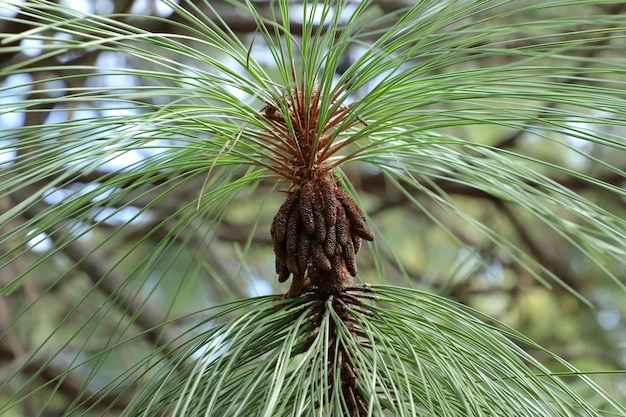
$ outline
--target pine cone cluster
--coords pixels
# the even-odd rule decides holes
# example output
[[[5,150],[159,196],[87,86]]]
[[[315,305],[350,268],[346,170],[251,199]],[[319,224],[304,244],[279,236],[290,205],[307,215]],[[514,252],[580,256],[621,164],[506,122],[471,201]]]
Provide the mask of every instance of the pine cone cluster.
[[[356,256],[361,246],[362,239],[373,241],[374,235],[365,224],[365,214],[344,190],[333,185],[326,176],[302,183],[299,188],[288,193],[285,201],[279,209],[272,223],[271,232],[276,260],[276,269],[280,282],[284,282],[293,274],[293,280],[290,290],[286,293],[287,298],[296,297],[309,290],[313,286],[331,291],[343,287],[346,280],[346,272],[353,277],[357,274]]]
[[[343,104],[348,84],[337,87],[328,101],[323,100],[321,88],[314,82],[309,89],[304,82],[301,87],[296,86],[269,100],[259,114],[267,128],[257,136],[267,152],[265,159],[257,162],[294,185],[272,222],[271,232],[276,260],[276,269],[281,283],[293,276],[292,284],[284,298],[295,298],[313,289],[321,293],[338,294],[349,284],[357,273],[356,256],[363,240],[373,240],[374,235],[365,225],[365,215],[345,191],[333,184],[333,169],[350,158],[335,156],[338,152],[353,143],[357,136],[348,135],[346,131],[359,123],[368,124],[352,112],[353,105]]]

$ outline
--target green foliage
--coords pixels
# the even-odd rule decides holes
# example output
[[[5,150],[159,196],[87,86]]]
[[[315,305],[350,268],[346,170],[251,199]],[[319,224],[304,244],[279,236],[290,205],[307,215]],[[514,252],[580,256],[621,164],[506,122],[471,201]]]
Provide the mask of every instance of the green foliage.
[[[197,336],[175,357],[178,364],[193,362],[178,373],[164,371],[156,379],[158,383],[136,397],[127,415],[157,415],[167,409],[167,415],[346,415],[341,381],[336,371],[348,359],[353,365],[359,389],[370,399],[367,415],[420,415],[427,416],[530,415],[553,416],[576,415],[602,415],[514,342],[540,347],[500,323],[500,330],[479,320],[479,314],[442,297],[398,287],[375,287],[372,292],[380,297],[375,304],[364,303],[360,309],[349,309],[350,326],[329,300],[312,341],[310,328],[315,302],[306,297],[278,311],[267,298],[232,306],[241,312],[237,318]],[[337,351],[329,348],[335,340],[335,328],[338,345],[344,345],[349,357],[340,358]],[[351,324],[362,326],[365,335],[359,339],[351,333]],[[563,374],[575,375],[577,371],[561,360],[566,370]]]
[[[2,203],[0,247],[1,289],[7,301],[26,294],[0,329],[1,340],[29,339],[20,361],[0,382],[0,413],[10,413],[35,398],[33,416],[58,407],[64,415],[122,414],[147,416],[162,408],[179,415],[339,415],[347,409],[338,379],[327,378],[339,356],[328,357],[330,340],[340,340],[358,371],[359,390],[369,402],[369,415],[626,415],[626,409],[580,370],[517,333],[443,297],[396,286],[374,286],[380,302],[366,301],[366,312],[348,310],[373,348],[364,348],[330,304],[316,332],[307,325],[311,307],[301,298],[276,311],[269,298],[248,299],[247,262],[263,255],[254,235],[267,234],[265,200],[242,215],[255,218],[243,244],[228,254],[239,262],[235,277],[222,273],[223,257],[210,245],[255,188],[275,180],[267,168],[274,156],[261,135],[267,128],[259,109],[297,86],[322,89],[322,119],[338,106],[355,103],[344,125],[363,119],[334,140],[347,142],[337,159],[343,184],[351,189],[351,170],[364,165],[382,177],[414,213],[423,213],[451,243],[466,250],[474,269],[489,269],[483,248],[499,253],[518,267],[514,283],[530,277],[548,287],[566,290],[588,305],[595,303],[516,236],[455,195],[458,190],[506,208],[508,214],[539,224],[545,235],[565,243],[567,253],[611,291],[625,291],[626,223],[623,216],[625,77],[623,18],[619,2],[600,5],[590,1],[516,2],[421,0],[409,9],[386,14],[373,2],[305,2],[300,13],[287,1],[276,1],[265,11],[255,2],[230,2],[258,31],[244,40],[209,2],[166,2],[176,17],[136,16],[123,9],[109,15],[90,14],[45,0],[23,2],[18,16],[4,19],[27,26],[21,33],[0,34],[3,55],[14,57],[0,69],[0,115],[21,115],[21,126],[0,127],[3,160],[0,181]],[[374,222],[377,240],[370,248],[369,268],[359,267],[364,281],[417,286],[391,233]],[[74,394],[70,407],[57,406],[58,392]],[[551,366],[543,366],[520,347],[541,352]],[[40,306],[51,308],[56,320],[41,320]],[[204,317],[198,311],[208,303],[221,312]],[[447,270],[444,288],[462,275]],[[58,293],[73,303],[46,303]],[[73,377],[79,373],[84,385],[72,391]],[[24,330],[35,324],[40,332],[29,338]],[[316,336],[309,350],[299,351],[312,334]],[[345,67],[343,60],[356,50],[361,52]],[[480,242],[461,238],[460,227]],[[597,202],[586,189],[603,191]],[[51,248],[33,244],[42,235]],[[32,54],[18,54],[32,41]],[[331,101],[343,87],[346,93]]]

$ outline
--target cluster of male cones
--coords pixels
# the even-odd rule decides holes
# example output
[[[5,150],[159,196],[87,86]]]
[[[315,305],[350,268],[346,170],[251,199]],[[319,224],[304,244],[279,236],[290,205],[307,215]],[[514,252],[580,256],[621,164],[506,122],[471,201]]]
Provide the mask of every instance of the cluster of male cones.
[[[350,143],[350,139],[334,142],[341,132],[359,122],[366,123],[357,117],[347,122],[351,107],[335,103],[344,90],[335,91],[327,113],[321,111],[321,93],[316,84],[309,89],[295,87],[285,95],[275,98],[273,103],[266,103],[263,115],[269,127],[265,143],[270,143],[274,157],[268,167],[293,184],[272,223],[271,233],[276,261],[276,270],[280,282],[286,282],[292,275],[293,281],[284,298],[294,298],[314,289],[327,294],[336,294],[351,283],[357,272],[356,257],[363,239],[370,241],[374,240],[374,235],[365,224],[365,214],[346,191],[336,185],[332,170],[339,164],[338,160],[331,162],[331,157],[340,149]]]
[[[278,211],[271,226],[271,232],[276,260],[276,269],[280,283],[285,281],[292,275],[293,279],[291,286],[285,297],[290,298],[297,297],[314,287],[332,294],[351,282],[351,278],[357,275],[356,255],[361,247],[362,238],[371,242],[375,236],[365,225],[365,215],[348,194],[342,189],[333,185],[328,178],[320,178],[315,181],[304,182],[299,188],[287,193],[287,198]]]

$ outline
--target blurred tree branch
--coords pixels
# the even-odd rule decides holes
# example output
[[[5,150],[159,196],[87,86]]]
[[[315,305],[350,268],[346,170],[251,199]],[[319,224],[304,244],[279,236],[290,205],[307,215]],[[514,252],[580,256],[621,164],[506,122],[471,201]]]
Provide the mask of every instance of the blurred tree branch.
[[[167,318],[154,304],[147,302],[128,286],[126,280],[109,267],[107,262],[96,253],[96,249],[89,247],[87,243],[79,240],[72,240],[62,244],[60,248],[75,264],[77,268],[86,274],[95,286],[99,289],[128,316],[133,318],[137,325],[144,329],[145,335],[150,342],[161,348],[168,354],[174,351],[181,343],[178,332],[165,325]],[[28,207],[23,213],[26,218],[44,216],[50,212],[50,207],[41,201]],[[55,226],[54,232],[47,235],[54,241],[64,235],[69,233],[67,221]],[[15,203],[28,199],[31,195],[25,187],[14,192],[10,197]]]
[[[12,373],[21,368],[22,372],[34,378],[41,378],[46,381],[46,385],[57,383],[60,391],[69,399],[84,406],[95,407],[102,409],[107,408],[121,411],[128,407],[132,399],[133,394],[132,387],[118,387],[111,391],[104,391],[93,386],[80,369],[68,369],[68,364],[62,360],[63,352],[57,353],[52,357],[46,357],[45,353],[41,352],[30,358],[26,352],[20,356],[14,356],[14,352],[5,342],[5,338],[0,338],[0,360],[10,363],[3,365],[3,369],[0,373],[0,382]]]

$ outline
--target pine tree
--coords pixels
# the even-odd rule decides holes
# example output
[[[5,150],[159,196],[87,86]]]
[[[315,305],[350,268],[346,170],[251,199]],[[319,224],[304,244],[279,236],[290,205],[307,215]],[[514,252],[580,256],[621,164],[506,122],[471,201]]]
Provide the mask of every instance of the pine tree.
[[[135,15],[124,1],[109,15],[87,12],[44,0],[12,6],[19,12],[5,21],[19,30],[2,35],[1,114],[22,114],[23,124],[3,126],[2,215],[2,294],[18,301],[0,327],[2,357],[13,357],[15,364],[0,382],[0,413],[46,415],[63,395],[62,415],[195,416],[575,416],[626,415],[624,404],[582,370],[512,328],[433,289],[417,288],[386,228],[369,214],[366,198],[354,185],[350,169],[371,169],[396,191],[395,195],[469,253],[475,269],[489,267],[483,248],[502,254],[522,276],[569,293],[581,303],[593,303],[537,250],[521,219],[540,225],[569,244],[584,267],[597,272],[597,278],[623,292],[626,226],[619,206],[601,203],[624,198],[624,150],[623,130],[625,64],[617,52],[624,46],[621,2],[598,5],[588,1],[516,2],[427,0],[387,14],[375,1],[303,1],[299,13],[291,2],[219,2],[165,1],[167,18]],[[271,189],[256,215],[241,247],[236,277],[221,275],[211,244],[244,197],[263,185]],[[249,298],[243,271],[262,252],[266,271],[282,293]],[[457,198],[453,194],[484,198],[511,221],[512,235]],[[40,306],[52,307],[55,319],[28,344],[23,330],[37,321]],[[186,294],[207,288],[200,279],[212,278],[212,306],[186,306]],[[568,151],[593,168],[579,169],[552,157],[550,153]],[[464,242],[453,226],[457,223],[481,238],[481,244]],[[544,154],[511,146],[524,139],[550,149]],[[579,184],[603,193],[599,202],[577,189]],[[72,296],[76,304],[53,303],[57,292]],[[241,36],[235,25],[254,27],[252,36]],[[269,252],[253,238],[265,235]],[[482,136],[505,134],[499,142]],[[237,10],[230,21],[225,10]]]

